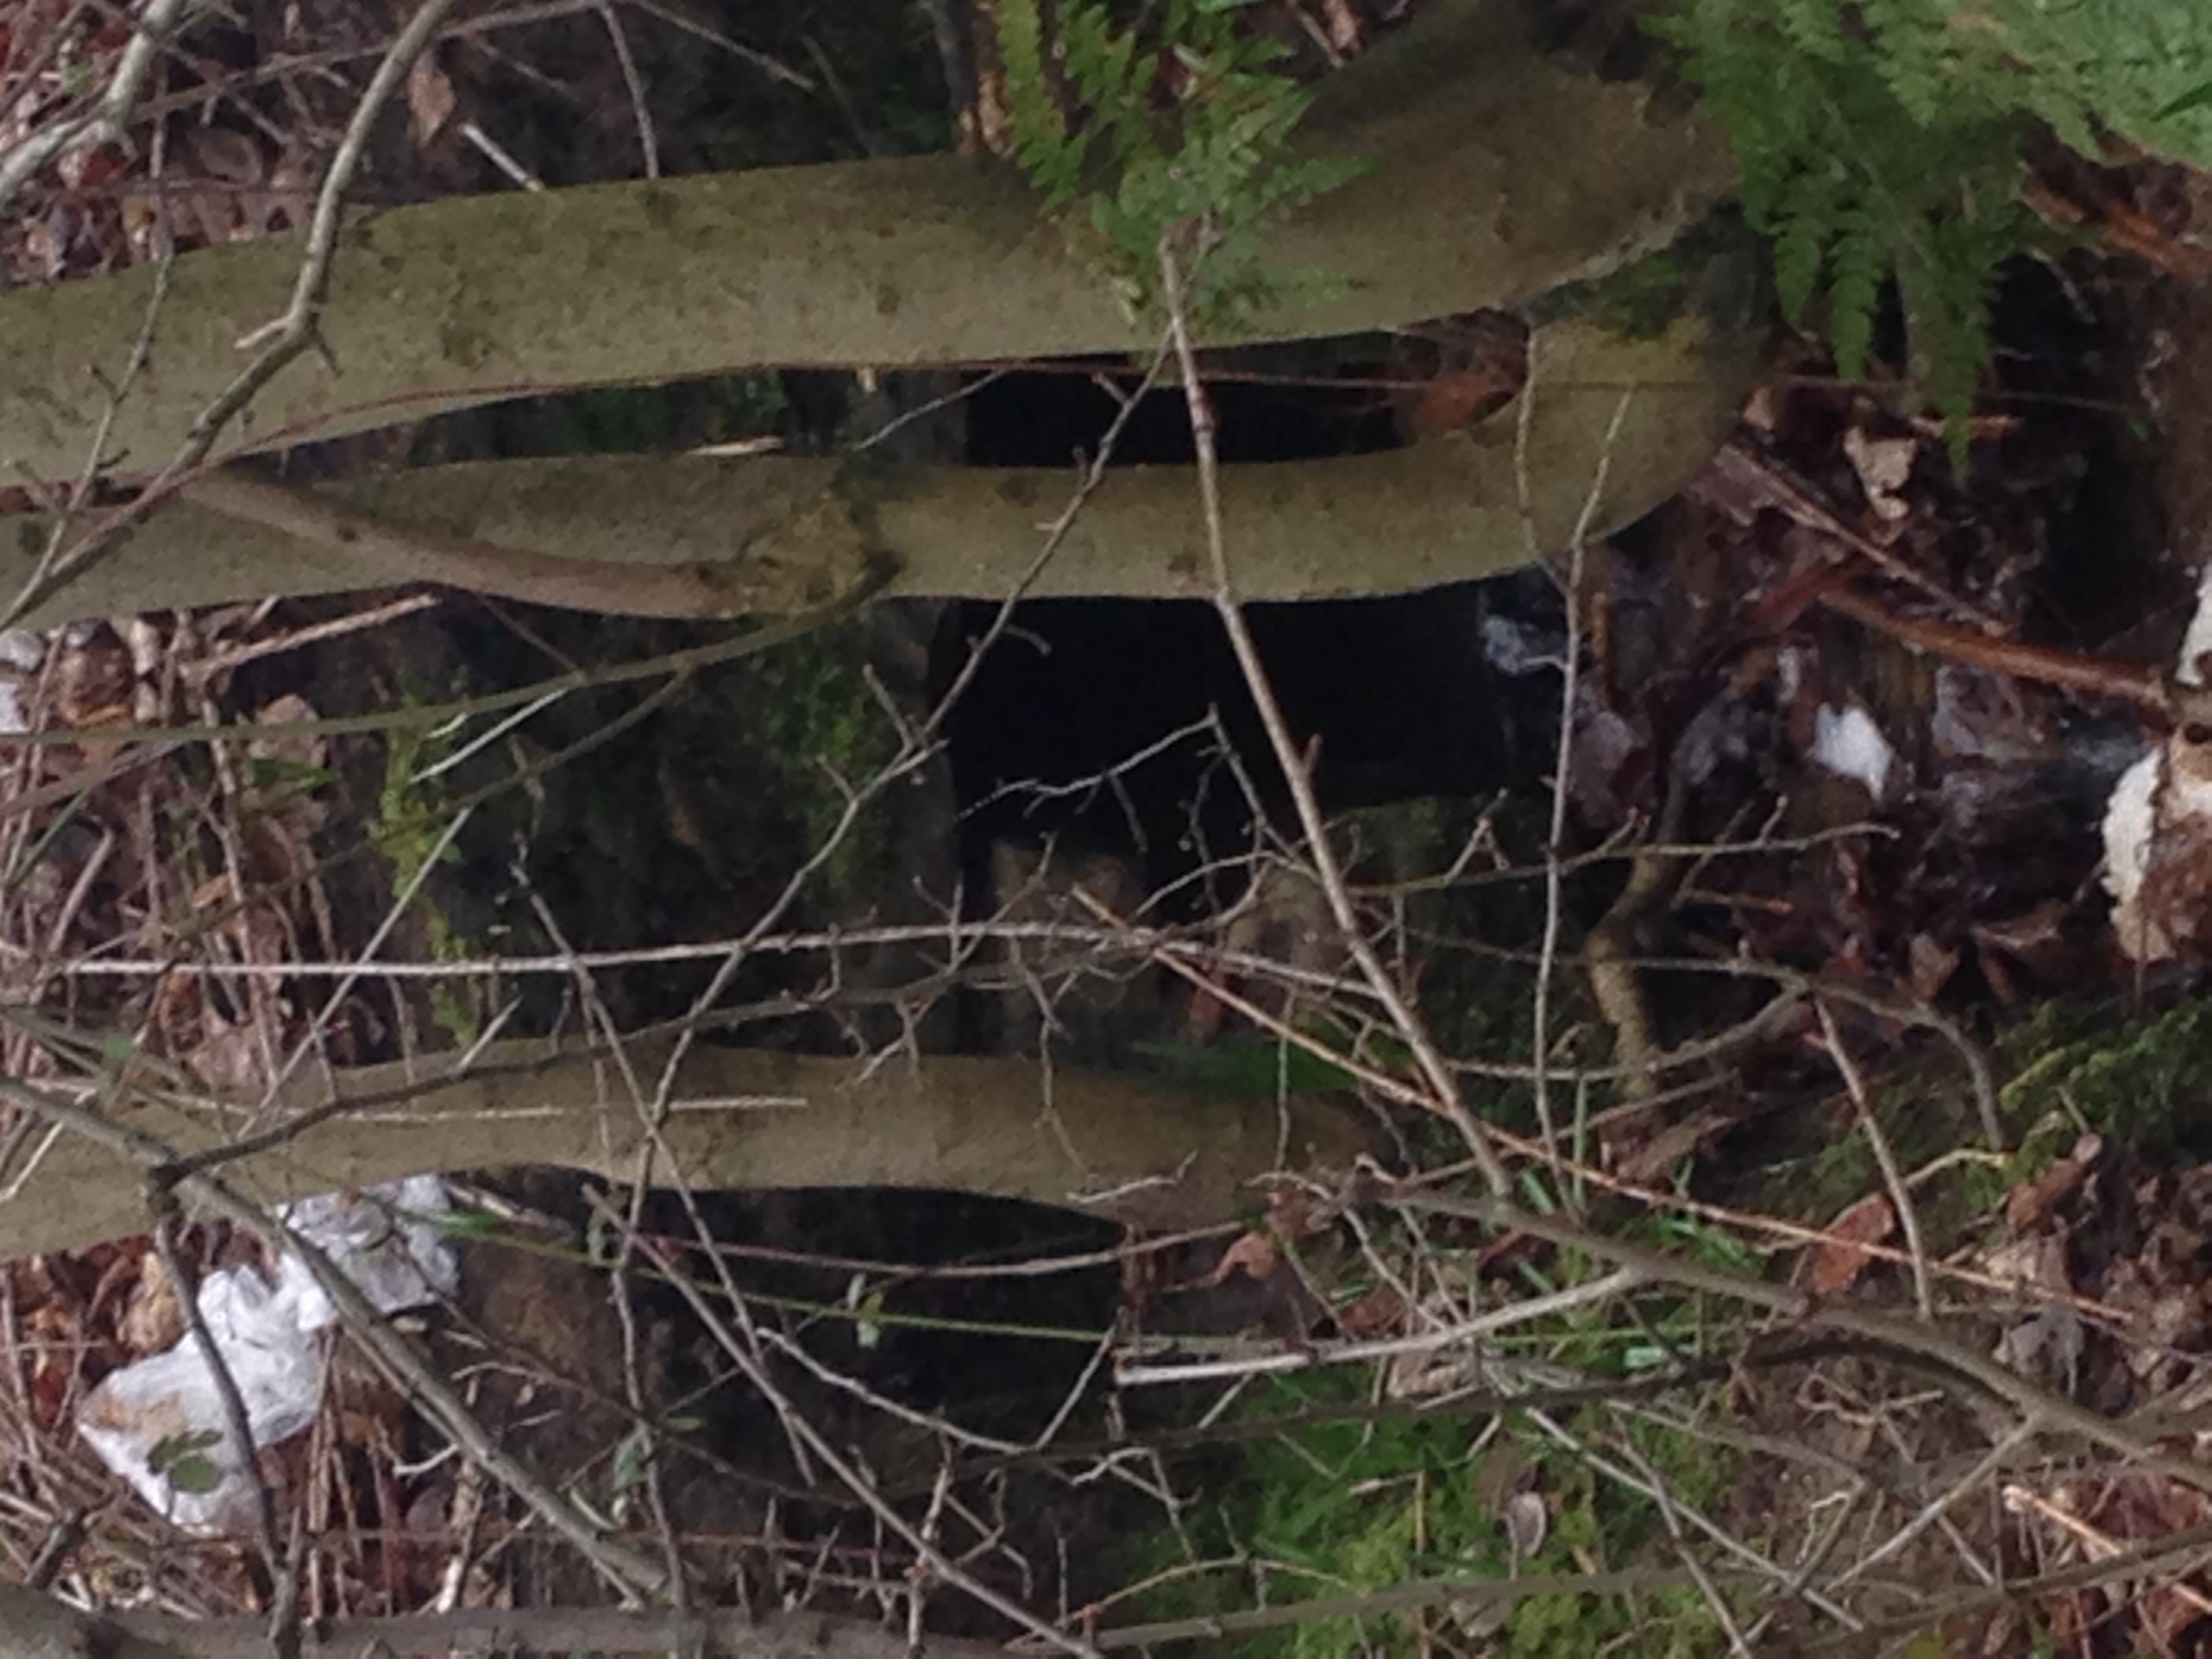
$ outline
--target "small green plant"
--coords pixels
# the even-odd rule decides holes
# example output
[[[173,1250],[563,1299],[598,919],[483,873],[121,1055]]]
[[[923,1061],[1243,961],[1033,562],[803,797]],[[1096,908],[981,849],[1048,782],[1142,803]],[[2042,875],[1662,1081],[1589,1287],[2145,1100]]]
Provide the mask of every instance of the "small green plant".
[[[221,1472],[208,1454],[223,1440],[219,1431],[183,1431],[160,1439],[149,1451],[146,1466],[152,1474],[165,1478],[178,1492],[202,1495],[213,1492],[221,1482]]]
[[[1278,72],[1280,47],[1238,29],[1234,15],[1253,0],[1165,0],[1146,7],[1137,25],[1119,28],[1103,0],[1059,0],[1048,28],[1037,0],[1000,0],[999,40],[1006,75],[1010,132],[1017,159],[1055,210],[1084,200],[1133,313],[1151,306],[1156,252],[1164,236],[1192,230],[1202,258],[1193,302],[1207,315],[1227,318],[1295,283],[1296,277],[1262,270],[1256,231],[1269,220],[1356,175],[1357,162],[1285,159],[1288,137],[1310,103],[1310,94]]]
[[[386,766],[375,821],[368,830],[372,846],[394,866],[395,885],[403,891],[417,880],[437,849],[450,791],[426,774],[441,750],[439,740],[416,724],[395,726],[386,738]],[[441,977],[432,981],[428,995],[434,1022],[464,1047],[474,1040],[479,1027],[478,1012],[462,984]],[[469,951],[444,913],[425,890],[416,896],[433,959],[453,962],[465,957]],[[445,855],[450,861],[459,855],[448,845]]]
[[[1654,1510],[1600,1480],[1580,1457],[1533,1431],[1451,1415],[1410,1412],[1375,1421],[1317,1424],[1240,1449],[1218,1484],[1219,1501],[1186,1516],[1188,1539],[1206,1558],[1242,1561],[1241,1571],[1168,1577],[1180,1547],[1164,1534],[1132,1543],[1133,1574],[1162,1573],[1142,1598],[1147,1617],[1175,1618],[1223,1613],[1248,1603],[1257,1580],[1270,1606],[1452,1575],[1572,1574],[1636,1559],[1663,1534]],[[1486,1650],[1526,1658],[1597,1653],[1638,1632],[1643,1652],[1690,1655],[1723,1650],[1718,1629],[1693,1589],[1657,1586],[1632,1608],[1620,1601],[1583,1597],[1535,1598],[1516,1606],[1486,1636]],[[1337,1659],[1438,1650],[1436,1636],[1461,1640],[1480,1610],[1432,1609],[1426,1638],[1420,1621],[1396,1613],[1310,1620],[1243,1639],[1235,1652],[1288,1659]],[[1628,1434],[1680,1503],[1705,1508],[1730,1491],[1736,1470],[1732,1455],[1675,1431],[1635,1424],[1604,1431]],[[1366,1398],[1366,1380],[1340,1372],[1273,1381],[1254,1394],[1253,1411],[1270,1417]]]
[[[2194,997],[2146,1018],[2123,1018],[2114,1009],[2046,1003],[2002,1042],[2005,1057],[2017,1071],[2002,1094],[2008,1117],[2032,1131],[2028,1150],[2062,1151],[2080,1127],[2093,1128],[2154,1159],[2203,1155],[2208,1139],[2202,1128],[2203,1103],[2212,1088],[2212,1000]]]
[[[1986,353],[1991,289],[1998,263],[2032,244],[2036,228],[2020,200],[2028,143],[2043,130],[2093,158],[2109,153],[2115,140],[2179,159],[2212,162],[2212,8],[2115,0],[1674,0],[1651,27],[1685,52],[1685,67],[1738,155],[1746,212],[1773,244],[1776,276],[1785,305],[1802,321],[1824,301],[1828,338],[1845,377],[1865,373],[1882,282],[1893,274],[1905,309],[1914,373],[1951,427],[1954,459],[1963,453],[1966,416]]]

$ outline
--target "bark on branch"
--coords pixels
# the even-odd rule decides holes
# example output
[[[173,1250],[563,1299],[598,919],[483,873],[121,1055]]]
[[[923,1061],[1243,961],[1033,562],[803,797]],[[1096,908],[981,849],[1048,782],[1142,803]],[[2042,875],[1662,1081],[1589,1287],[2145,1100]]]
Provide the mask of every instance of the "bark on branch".
[[[928,1638],[920,1650],[909,1648],[904,1630],[891,1631],[857,1620],[800,1613],[754,1616],[734,1607],[680,1612],[611,1608],[526,1608],[340,1621],[304,1633],[302,1659],[361,1659],[364,1654],[408,1659],[441,1659],[455,1653],[594,1652],[611,1655],[698,1651],[737,1659],[978,1659],[1006,1653],[1002,1644],[983,1641]],[[264,1659],[269,1652],[265,1620],[191,1620],[142,1614],[87,1614],[32,1589],[0,1582],[0,1659]]]
[[[322,331],[330,350],[290,365],[218,446],[224,455],[412,420],[443,410],[580,386],[648,383],[768,366],[927,364],[1150,349],[1148,333],[1123,313],[1098,255],[1007,166],[938,155],[453,200],[369,216],[347,232],[335,262]],[[1727,147],[1702,120],[1653,117],[1640,88],[1602,82],[1536,52],[1512,3],[1440,0],[1432,16],[1325,83],[1298,139],[1305,153],[1371,162],[1366,174],[1302,209],[1269,241],[1269,269],[1323,274],[1332,284],[1258,317],[1255,338],[1344,335],[1526,298],[1664,242],[1731,186]],[[102,382],[141,327],[156,272],[144,264],[109,277],[0,295],[0,477],[63,481],[79,472],[103,403]],[[176,262],[149,374],[118,414],[108,447],[125,473],[158,466],[240,366],[240,337],[286,309],[301,253],[297,238],[276,238],[189,254]]]
[[[471,464],[373,475],[299,490],[300,513],[246,516],[190,490],[106,560],[28,615],[33,627],[88,617],[429,580],[608,611],[653,605],[653,614],[770,615],[805,611],[856,586],[880,554],[897,562],[887,596],[994,598],[1009,592],[1036,557],[1045,524],[1064,506],[1073,481],[1060,471],[878,466],[803,458],[599,457]],[[1525,454],[1529,500],[1521,501],[1512,418],[1382,454],[1223,469],[1223,501],[1230,556],[1247,598],[1273,601],[1402,592],[1496,573],[1565,541],[1583,509],[1603,451],[1607,488],[1590,530],[1603,535],[1675,495],[1724,439],[1763,363],[1755,332],[1698,315],[1653,339],[1627,340],[1595,324],[1559,325],[1540,337]],[[1163,466],[1115,470],[1030,592],[1039,597],[1194,597],[1206,592],[1204,549],[1189,469]],[[34,568],[46,521],[26,516],[0,544],[0,592],[17,589]],[[343,526],[350,514],[410,536],[318,532],[311,507]],[[628,564],[656,579],[626,596],[609,576]],[[658,595],[670,586],[699,595],[696,610],[672,611]],[[1608,448],[1607,421],[1626,386],[1638,390]]]
[[[695,1044],[684,1063],[663,1135],[688,1182],[702,1188],[890,1187],[969,1191],[1063,1204],[1166,1229],[1224,1220],[1252,1199],[1248,1184],[1284,1162],[1345,1167],[1365,1143],[1353,1117],[1321,1100],[1224,1104],[1150,1087],[1139,1079],[1090,1075],[1019,1060],[945,1056],[864,1069],[850,1060]],[[531,1164],[574,1167],[613,1180],[666,1181],[672,1171],[651,1162],[639,1112],[609,1060],[520,1041],[490,1046],[463,1076],[447,1060],[362,1067],[300,1080],[264,1115],[238,1101],[207,1106],[151,1099],[112,1115],[122,1125],[191,1154],[343,1101],[353,1105],[222,1169],[225,1179],[264,1203],[377,1182],[406,1174]],[[0,1178],[0,1260],[89,1245],[145,1230],[144,1167],[121,1149],[59,1132],[38,1139]],[[629,1046],[635,1076],[655,1077],[667,1044],[653,1040]]]

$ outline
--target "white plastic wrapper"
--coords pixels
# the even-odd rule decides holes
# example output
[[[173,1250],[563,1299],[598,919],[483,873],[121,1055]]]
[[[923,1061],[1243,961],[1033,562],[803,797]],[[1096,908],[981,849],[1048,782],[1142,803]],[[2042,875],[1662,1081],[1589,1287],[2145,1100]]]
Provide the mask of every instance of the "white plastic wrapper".
[[[2172,959],[2203,936],[2203,913],[2212,901],[2202,884],[2201,848],[2212,842],[2212,747],[2185,726],[2141,757],[2118,780],[2108,800],[2102,827],[2106,854],[2103,882],[2114,901],[2112,922],[2123,952],[2136,963],[2154,963]],[[2204,685],[2204,667],[2212,664],[2212,564],[2201,572],[2198,599],[2173,677],[2184,687]],[[2172,850],[2175,880],[2148,906],[2142,895],[2155,855],[2162,846]]]
[[[1877,802],[1882,799],[1895,761],[1895,752],[1876,722],[1856,704],[1839,708],[1825,705],[1817,709],[1811,759],[1831,773],[1861,784]]]
[[[174,1347],[111,1374],[88,1395],[77,1413],[80,1435],[155,1508],[183,1528],[203,1533],[233,1533],[252,1526],[254,1504],[251,1477],[235,1455],[219,1394],[196,1340],[188,1333]],[[197,1300],[202,1316],[243,1399],[256,1448],[275,1444],[311,1426],[321,1404],[325,1346],[318,1335],[336,1314],[301,1259],[288,1251],[272,1283],[252,1267],[222,1269],[203,1280]],[[451,1204],[436,1176],[416,1176],[353,1194],[321,1194],[288,1206],[283,1216],[294,1230],[321,1249],[384,1313],[418,1306],[454,1289],[459,1264],[451,1240],[434,1222],[413,1218],[443,1214]]]

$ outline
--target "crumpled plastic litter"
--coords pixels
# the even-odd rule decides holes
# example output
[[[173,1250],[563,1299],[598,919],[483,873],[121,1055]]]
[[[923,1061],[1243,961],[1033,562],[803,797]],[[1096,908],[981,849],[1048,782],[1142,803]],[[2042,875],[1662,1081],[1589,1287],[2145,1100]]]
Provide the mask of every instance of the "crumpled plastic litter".
[[[80,1436],[153,1507],[182,1528],[203,1534],[239,1533],[253,1525],[256,1500],[252,1475],[238,1458],[216,1386],[198,1342],[188,1332],[175,1346],[110,1374],[88,1396],[76,1414]],[[241,1395],[255,1448],[274,1445],[310,1427],[320,1408],[327,1347],[317,1334],[335,1320],[336,1311],[299,1255],[287,1250],[272,1281],[252,1266],[221,1269],[203,1279],[197,1298],[200,1314]],[[292,1230],[323,1250],[380,1312],[392,1313],[422,1305],[454,1290],[459,1263],[451,1237],[435,1220],[452,1207],[441,1181],[422,1175],[352,1193],[321,1194],[288,1206],[279,1213]]]
[[[2102,826],[2106,853],[2104,884],[2113,899],[2112,926],[2124,953],[2137,963],[2152,964],[2172,959],[2203,945],[2212,915],[2212,743],[2194,726],[2183,726],[2140,757],[2120,778],[2109,798]],[[2173,678],[2182,687],[2202,688],[2212,660],[2212,564],[2201,572],[2198,599]]]

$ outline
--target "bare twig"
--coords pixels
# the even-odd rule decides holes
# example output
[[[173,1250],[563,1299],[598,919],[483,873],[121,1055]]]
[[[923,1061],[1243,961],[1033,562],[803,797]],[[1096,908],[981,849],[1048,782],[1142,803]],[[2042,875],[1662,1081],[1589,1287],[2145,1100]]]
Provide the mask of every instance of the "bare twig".
[[[1561,665],[1560,720],[1545,861],[1545,918],[1534,992],[1531,1060],[1534,1069],[1534,1096],[1543,1145],[1556,1179],[1562,1174],[1561,1156],[1550,1095],[1550,994],[1563,913],[1563,860],[1570,802],[1583,644],[1582,605],[1587,539],[1609,476],[1611,459],[1634,395],[1624,391],[1617,403],[1569,545],[1565,596],[1567,634]],[[1516,439],[1516,471],[1525,532],[1534,544],[1534,525],[1525,454],[1538,386],[1537,359],[1532,349],[1529,374],[1522,392]]]
[[[24,185],[45,166],[70,152],[106,143],[126,142],[129,125],[137,112],[142,93],[157,58],[201,0],[148,0],[138,15],[133,32],[94,106],[79,115],[46,122],[0,156],[0,209],[10,203]]]
[[[1500,1229],[1522,1232],[1644,1273],[1651,1280],[1735,1299],[1805,1328],[1827,1329],[1866,1338],[1888,1348],[1929,1360],[2014,1409],[2043,1430],[2066,1432],[2129,1458],[2140,1468],[2165,1476],[2196,1491],[2212,1494],[2212,1467],[2160,1449],[2157,1436],[2124,1419],[2111,1419],[2019,1376],[1978,1348],[1933,1326],[1849,1302],[1824,1301],[1803,1291],[1610,1237],[1558,1217],[1540,1215],[1507,1200],[1416,1193],[1400,1188],[1395,1200],[1412,1208],[1474,1219]]]
[[[790,1433],[805,1443],[810,1451],[887,1529],[907,1544],[936,1576],[959,1589],[1058,1651],[1091,1659],[1097,1650],[1091,1644],[1054,1627],[950,1559],[880,1493],[872,1480],[847,1459],[794,1404],[764,1367],[754,1349],[732,1331],[729,1322],[652,1240],[641,1238],[638,1246],[681,1294],[735,1368],[777,1412]]]
[[[1468,1109],[1453,1068],[1379,957],[1353,908],[1341,865],[1331,845],[1307,763],[1276,696],[1248,623],[1229,570],[1221,507],[1213,406],[1199,371],[1190,329],[1184,255],[1172,235],[1163,238],[1157,255],[1171,346],[1180,373],[1194,440],[1198,483],[1212,576],[1212,599],[1291,797],[1335,927],[1397,1033],[1412,1050],[1430,1093],[1419,1103],[1455,1126],[1493,1193],[1502,1197],[1511,1190],[1511,1181],[1486,1129]]]
[[[734,1659],[909,1659],[906,1633],[854,1620],[803,1613],[754,1613],[739,1607],[679,1611],[567,1607],[514,1609],[480,1609],[388,1618],[333,1620],[311,1632],[303,1646],[304,1659],[447,1659],[450,1654],[520,1651],[594,1652],[615,1655],[711,1652]],[[23,1589],[0,1582],[0,1625],[11,1638],[32,1639],[26,1655],[107,1654],[117,1659],[263,1659],[266,1634],[258,1620],[185,1620],[143,1613],[87,1614]],[[931,1637],[924,1651],[933,1659],[1005,1659],[1003,1644]],[[35,1638],[50,1631],[63,1645],[38,1647]]]
[[[1115,1382],[1123,1387],[1186,1382],[1297,1371],[1326,1364],[1351,1364],[1425,1354],[1477,1342],[1486,1335],[1603,1302],[1632,1291],[1644,1282],[1641,1273],[1625,1268],[1543,1296],[1533,1297],[1415,1335],[1309,1346],[1250,1357],[1170,1364],[1130,1364],[1116,1366]]]
[[[1934,1312],[1928,1263],[1917,1206],[1888,1138],[1875,1113],[1863,1079],[1826,1002],[1815,996],[1813,1004],[1820,1024],[1825,1045],[1844,1083],[1862,1127],[1881,1172],[1909,1250],[1917,1309],[1923,1321],[1933,1321]]]
[[[246,1405],[235,1377],[198,1304],[199,1279],[184,1259],[177,1243],[178,1209],[174,1192],[157,1180],[149,1185],[149,1204],[154,1218],[153,1237],[158,1257],[172,1285],[187,1331],[208,1372],[220,1403],[231,1454],[252,1497],[256,1532],[274,1591],[269,1636],[277,1659],[299,1659],[300,1638],[298,1583],[289,1570],[281,1536],[274,1494],[261,1471]]]

